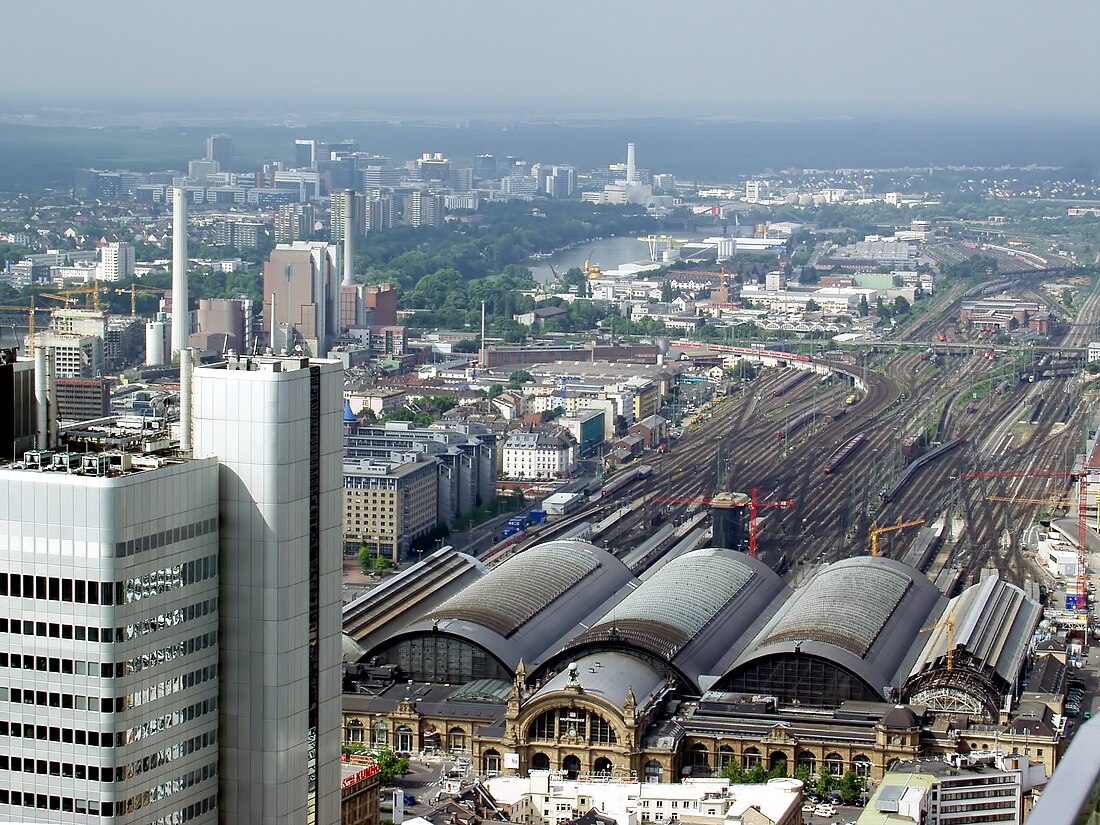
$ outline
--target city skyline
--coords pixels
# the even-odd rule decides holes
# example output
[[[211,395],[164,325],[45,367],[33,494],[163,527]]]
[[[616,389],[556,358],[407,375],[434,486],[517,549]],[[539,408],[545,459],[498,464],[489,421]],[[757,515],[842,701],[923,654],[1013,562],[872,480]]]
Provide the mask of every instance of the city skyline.
[[[423,4],[339,4],[333,12],[342,25],[328,28],[324,82],[292,61],[271,30],[295,18],[295,8],[283,2],[263,5],[264,18],[257,20],[258,4],[215,5],[207,0],[150,11],[132,0],[111,3],[110,25],[117,36],[131,38],[138,52],[142,37],[158,39],[157,61],[142,61],[135,72],[136,51],[102,52],[89,64],[80,46],[104,21],[104,8],[66,2],[45,7],[28,4],[8,11],[10,29],[50,34],[50,69],[0,79],[0,88],[10,107],[111,105],[155,111],[176,111],[279,102],[288,116],[307,111],[535,116],[672,114],[708,117],[932,112],[968,116],[981,112],[1014,115],[1072,115],[1088,119],[1100,115],[1100,101],[1079,84],[1079,55],[1088,53],[1089,35],[1100,23],[1100,9],[1078,1],[1060,15],[1035,15],[1022,1],[955,4],[935,0],[916,11],[857,0],[843,4],[793,3],[782,17],[769,8],[702,1],[678,8],[670,21],[668,8],[654,2],[585,4],[569,0],[537,14],[492,0],[470,9],[439,2]],[[381,84],[360,83],[364,48],[382,65],[404,65]],[[14,38],[9,51],[17,65],[37,65],[36,37]],[[214,48],[211,21],[234,34],[231,47]],[[415,46],[417,61],[406,60]]]

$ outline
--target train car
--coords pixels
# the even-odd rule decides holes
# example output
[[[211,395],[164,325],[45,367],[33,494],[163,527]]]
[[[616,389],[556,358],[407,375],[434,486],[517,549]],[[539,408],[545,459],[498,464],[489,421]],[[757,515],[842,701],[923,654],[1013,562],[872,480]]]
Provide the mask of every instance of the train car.
[[[1001,396],[1005,394],[1009,391],[1011,387],[1009,381],[1003,381],[995,388],[994,393],[997,396]]]
[[[978,408],[976,403],[970,401],[963,410],[968,414],[976,413]]]
[[[803,413],[788,422],[774,432],[774,436],[778,439],[787,439],[800,429],[809,423],[820,414],[818,409],[814,408]]]
[[[832,473],[865,442],[866,436],[862,434],[858,434],[837,450],[829,459],[823,467],[823,473],[827,475]]]
[[[883,490],[880,495],[884,503],[889,503],[899,494],[903,491],[919,469],[965,443],[962,439],[955,439],[945,443],[913,461],[909,466],[898,478],[891,487]]]
[[[770,393],[772,397],[779,397],[785,394],[794,388],[799,384],[809,378],[810,371],[799,371],[796,375],[792,376],[773,389]]]
[[[915,433],[905,436],[902,441],[903,453],[907,458],[912,456],[919,452],[923,447],[925,443],[925,432],[922,430]]]
[[[844,402],[845,406],[852,406],[859,402],[859,394],[854,392],[845,397]]]

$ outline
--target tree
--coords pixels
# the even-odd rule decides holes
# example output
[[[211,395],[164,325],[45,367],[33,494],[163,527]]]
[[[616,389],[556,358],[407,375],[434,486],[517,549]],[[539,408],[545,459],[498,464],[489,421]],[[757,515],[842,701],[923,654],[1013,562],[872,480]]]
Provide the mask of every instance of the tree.
[[[816,794],[821,797],[826,797],[834,788],[836,780],[826,764],[822,764],[819,770],[815,790]]]
[[[843,801],[848,805],[858,799],[865,789],[865,784],[863,778],[854,770],[850,769],[844,773],[837,784],[836,789],[840,794]]]
[[[1068,287],[1063,290],[1062,295],[1062,301],[1066,307],[1071,307],[1073,304],[1073,291]]]
[[[532,374],[528,371],[524,369],[520,369],[512,372],[509,377],[509,383],[518,386],[525,383],[531,383],[535,380]]]
[[[723,768],[721,772],[721,776],[729,780],[731,784],[747,784],[747,774],[737,759],[731,759]]]
[[[911,303],[903,296],[898,295],[894,301],[893,311],[895,315],[908,315],[911,311]]]
[[[814,779],[809,769],[806,765],[799,765],[795,771],[794,778],[797,779],[803,783],[803,787],[808,791],[814,783]]]
[[[763,784],[769,779],[769,771],[764,767],[763,763],[758,761],[753,766],[747,773],[745,780],[746,784]]]
[[[392,750],[386,749],[378,752],[376,759],[379,766],[379,775],[381,784],[385,785],[391,783],[396,776],[403,775],[409,771],[409,759],[403,756],[399,757]]]
[[[868,317],[870,311],[869,304],[865,293],[860,298],[858,310],[860,317]]]
[[[787,778],[787,764],[786,760],[779,760],[776,764],[767,774],[767,779]]]
[[[808,312],[816,312],[821,310],[821,305],[813,299],[810,299],[806,302],[805,309]]]

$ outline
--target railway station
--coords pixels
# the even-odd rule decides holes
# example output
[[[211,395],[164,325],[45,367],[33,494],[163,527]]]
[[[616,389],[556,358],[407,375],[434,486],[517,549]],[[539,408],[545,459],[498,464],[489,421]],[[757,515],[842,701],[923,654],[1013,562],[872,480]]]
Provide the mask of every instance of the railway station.
[[[455,563],[453,551],[439,551],[389,583],[384,620],[376,599],[345,607],[345,687],[343,719],[345,741],[409,752],[463,752],[486,774],[524,774],[531,769],[560,769],[573,776],[605,775],[668,781],[687,775],[710,775],[730,763],[800,766],[839,774],[851,768],[876,781],[895,761],[971,749],[986,750],[1012,740],[1019,700],[1033,665],[1032,643],[1041,607],[1017,587],[993,575],[948,600],[923,573],[895,559],[862,556],[823,566],[801,586],[789,586],[762,561],[732,549],[699,549],[672,555],[638,577],[606,550],[579,540],[539,544],[489,570],[475,561]],[[1053,769],[1056,741],[1025,725],[1037,758]]]

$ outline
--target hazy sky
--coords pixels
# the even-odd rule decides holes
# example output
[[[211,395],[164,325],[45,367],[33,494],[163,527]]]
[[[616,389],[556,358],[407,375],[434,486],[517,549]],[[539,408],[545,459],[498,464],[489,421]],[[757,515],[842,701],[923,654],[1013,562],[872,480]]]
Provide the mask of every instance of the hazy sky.
[[[1100,3],[1090,0],[1038,3],[1033,0],[787,0],[780,2],[729,0],[555,0],[536,4],[522,0],[105,0],[10,0],[4,7],[4,71],[0,73],[0,102],[46,106],[112,100],[173,110],[198,105],[270,108],[274,101],[288,113],[328,108],[364,112],[560,115],[574,113],[727,116],[768,112],[791,114],[964,111],[1100,116],[1100,87],[1092,67],[1096,38],[1100,32]]]

